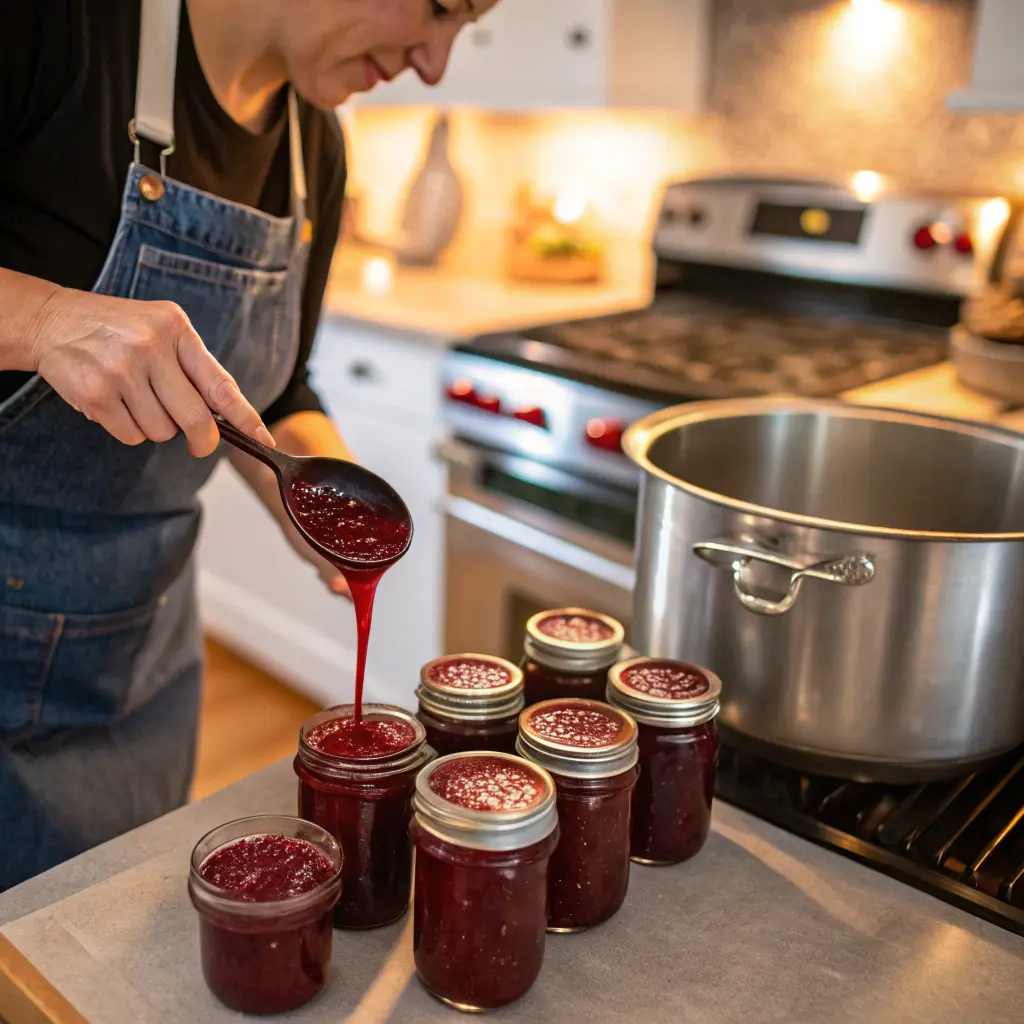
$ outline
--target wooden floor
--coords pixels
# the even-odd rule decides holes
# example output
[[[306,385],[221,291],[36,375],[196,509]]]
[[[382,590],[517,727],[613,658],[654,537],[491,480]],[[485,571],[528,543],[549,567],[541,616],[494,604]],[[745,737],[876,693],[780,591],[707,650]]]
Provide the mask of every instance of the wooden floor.
[[[295,752],[299,726],[320,707],[286,687],[278,681],[212,641],[207,641],[207,665],[196,769],[192,798],[199,799]]]

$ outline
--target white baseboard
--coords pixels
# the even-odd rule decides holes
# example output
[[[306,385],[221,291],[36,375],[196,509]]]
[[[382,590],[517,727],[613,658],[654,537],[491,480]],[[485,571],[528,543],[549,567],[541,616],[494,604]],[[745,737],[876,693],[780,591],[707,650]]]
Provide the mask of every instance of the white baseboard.
[[[353,699],[355,654],[342,645],[332,642],[283,609],[269,604],[258,596],[243,590],[206,570],[199,572],[199,601],[204,630],[212,637],[325,707]],[[367,699],[375,702],[398,703],[396,689],[372,677],[368,671],[365,687]]]

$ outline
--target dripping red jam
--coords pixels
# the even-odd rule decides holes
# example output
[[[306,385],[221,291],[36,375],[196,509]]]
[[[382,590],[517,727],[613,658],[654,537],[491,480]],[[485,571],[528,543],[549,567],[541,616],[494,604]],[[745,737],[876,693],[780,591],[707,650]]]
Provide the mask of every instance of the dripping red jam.
[[[675,864],[697,855],[709,836],[719,753],[719,742],[716,722],[722,683],[712,672],[686,663],[662,659],[638,658],[612,667],[607,691],[609,702],[628,711],[639,723],[640,776],[633,798],[631,832],[631,858],[645,864]]]
[[[383,757],[396,754],[410,746],[415,741],[416,733],[412,725],[402,720],[381,716],[368,716],[358,720],[354,716],[333,719],[317,727],[308,735],[308,743],[321,753],[344,759],[362,759]]]
[[[329,976],[333,938],[332,910],[340,891],[342,854],[336,842],[321,828],[295,818],[265,815],[226,824],[206,835],[194,848],[189,876],[189,895],[199,914],[201,965],[208,987],[219,1000],[233,1010],[256,1014],[278,1014],[299,1008],[321,990]]]
[[[413,938],[416,969],[421,982],[437,997],[461,1010],[476,1011],[501,1007],[525,995],[541,971],[545,945],[548,862],[559,837],[553,783],[549,774],[519,757],[490,753],[463,753],[443,758],[421,771],[417,786],[412,834],[417,848]]]
[[[523,675],[518,667],[501,658],[488,655],[459,654],[445,656],[427,663],[421,668],[417,716],[426,729],[428,743],[441,756],[459,752],[487,750],[513,754],[518,730],[518,715],[523,707]]]
[[[384,705],[367,705],[364,717],[356,722],[351,704],[316,713],[302,726],[294,766],[298,779],[299,816],[320,825],[338,841],[345,858],[342,894],[333,913],[338,928],[369,928],[385,925],[401,917],[408,910],[412,875],[412,845],[408,833],[416,775],[434,756],[421,723],[402,709]]]
[[[621,624],[611,617],[585,609],[567,608],[536,613],[527,623],[523,657],[520,666],[524,674],[524,694],[527,707],[542,701],[563,697],[572,697],[604,700],[608,668],[618,660],[624,640],[624,630]]]
[[[551,931],[570,932],[593,927],[610,919],[621,908],[628,890],[631,834],[630,830],[632,799],[638,776],[637,725],[627,712],[589,699],[561,698],[531,706],[520,716],[519,754],[548,770],[556,786],[560,839],[550,861],[548,877],[548,926]]]

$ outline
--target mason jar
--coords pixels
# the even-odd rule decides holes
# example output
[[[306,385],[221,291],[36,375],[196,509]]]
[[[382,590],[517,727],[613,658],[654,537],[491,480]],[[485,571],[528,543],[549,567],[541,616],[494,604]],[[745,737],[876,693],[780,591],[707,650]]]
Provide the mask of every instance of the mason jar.
[[[719,742],[715,718],[718,713],[722,683],[713,672],[679,661],[641,657],[615,665],[609,674],[608,702],[627,711],[638,723],[640,777],[632,800],[631,855],[635,862],[646,864],[674,864],[691,858],[703,847],[710,830],[712,805],[717,773]]]

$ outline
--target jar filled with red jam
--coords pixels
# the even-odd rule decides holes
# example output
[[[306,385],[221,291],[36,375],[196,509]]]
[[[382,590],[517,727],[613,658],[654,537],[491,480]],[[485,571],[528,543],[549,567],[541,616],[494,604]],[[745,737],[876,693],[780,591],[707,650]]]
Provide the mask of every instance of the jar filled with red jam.
[[[639,724],[639,778],[632,805],[631,854],[633,861],[645,864],[674,864],[691,858],[703,847],[709,833],[718,762],[719,742],[715,719],[719,709],[721,681],[708,670],[677,661],[651,658],[638,658],[615,665],[609,675],[608,702],[629,712]]]
[[[315,714],[300,729],[299,748],[293,765],[299,780],[299,815],[325,828],[339,843],[344,855],[342,895],[334,910],[335,927],[356,929],[383,926],[400,918],[409,907],[412,870],[412,845],[408,833],[416,775],[435,755],[425,741],[425,727],[409,713],[391,705],[365,704],[362,719],[355,720],[353,705],[340,705]]]
[[[418,717],[426,729],[427,743],[441,756],[465,751],[488,750],[514,754],[518,727],[518,716],[523,707],[523,674],[519,668],[502,658],[478,654],[459,654],[438,658],[424,665],[421,671],[421,684],[417,692],[419,702]]]
[[[518,753],[549,771],[555,783],[560,838],[548,870],[548,931],[573,932],[596,926],[616,914],[625,899],[629,880],[631,803],[638,776],[637,725],[626,712],[600,702],[576,698],[563,698],[536,704],[521,713]]]
[[[317,825],[293,817],[263,815],[232,821],[211,831],[198,842],[191,856],[188,890],[200,920],[200,951],[203,976],[214,995],[230,1009],[252,1014],[279,1014],[301,1007],[322,989],[329,975],[333,941],[332,912],[342,886],[342,852],[333,837]]]
[[[523,658],[520,664],[523,670],[525,702],[527,707],[541,701],[563,697],[577,697],[605,701],[608,669],[619,659],[624,641],[624,629],[618,621],[608,616],[581,608],[564,608],[542,612],[531,617],[527,624]]]
[[[518,757],[494,752],[469,752],[442,757],[422,771],[416,783],[415,812],[411,830],[417,848],[413,939],[416,970],[423,984],[437,998],[458,1009],[471,1012],[497,1008],[524,996],[538,976],[543,962],[547,916],[547,877],[549,860],[559,840],[554,784],[547,771]]]

